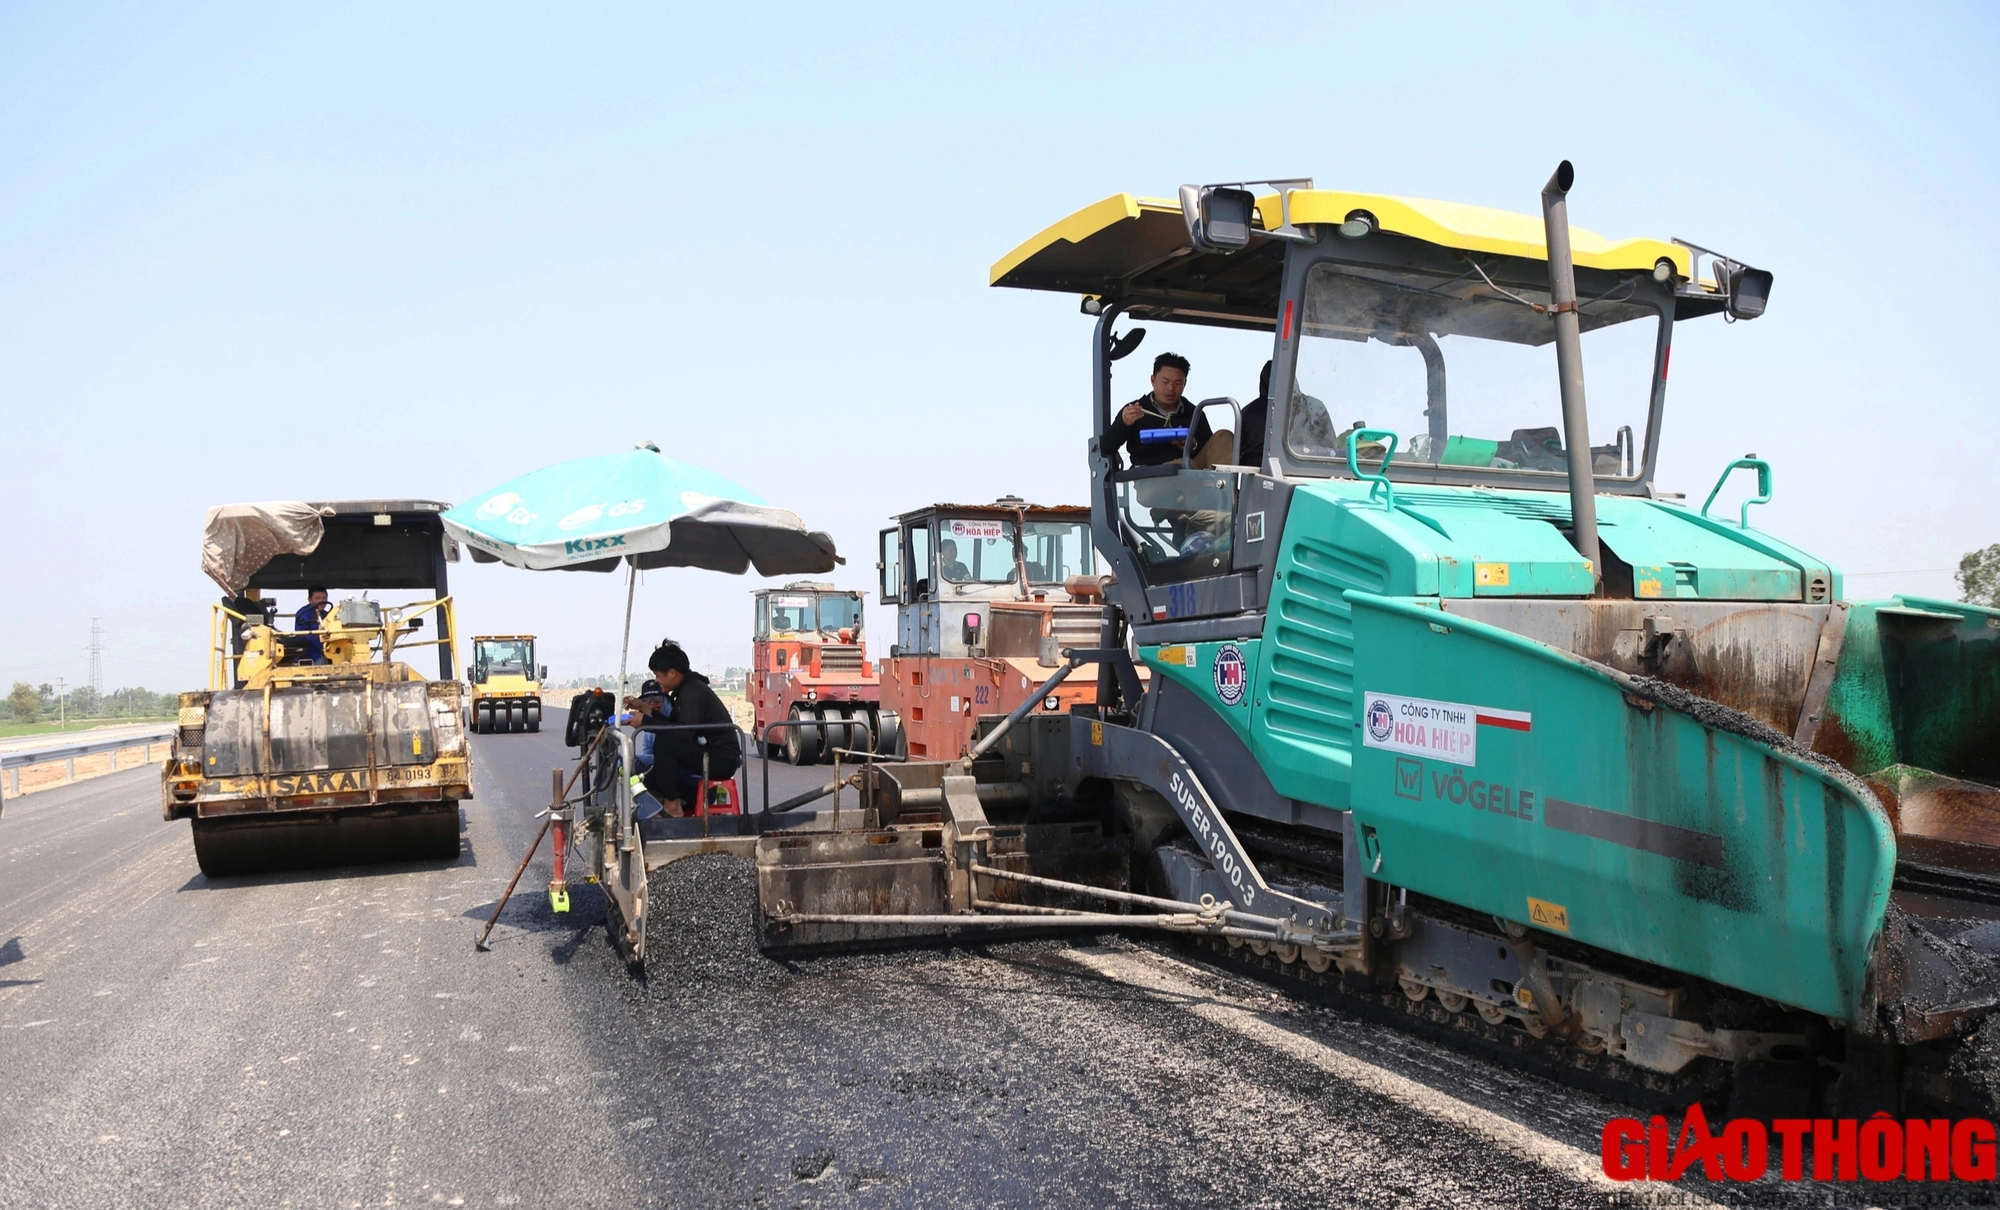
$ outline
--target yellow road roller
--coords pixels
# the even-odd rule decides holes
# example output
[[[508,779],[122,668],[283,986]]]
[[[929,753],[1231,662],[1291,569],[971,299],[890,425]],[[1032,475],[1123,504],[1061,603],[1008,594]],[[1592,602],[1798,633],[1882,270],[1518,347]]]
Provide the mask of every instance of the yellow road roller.
[[[452,860],[460,851],[459,801],[471,797],[470,751],[464,723],[465,688],[454,676],[454,625],[445,566],[456,554],[438,518],[448,506],[430,500],[378,500],[329,503],[271,501],[210,509],[204,539],[204,568],[229,594],[211,613],[209,689],[180,694],[177,732],[162,777],[163,816],[190,821],[199,868],[210,877],[361,863]],[[425,645],[437,649],[438,678],[427,681],[401,657]],[[389,605],[370,594],[413,590],[417,598]],[[288,618],[276,593],[303,594]]]

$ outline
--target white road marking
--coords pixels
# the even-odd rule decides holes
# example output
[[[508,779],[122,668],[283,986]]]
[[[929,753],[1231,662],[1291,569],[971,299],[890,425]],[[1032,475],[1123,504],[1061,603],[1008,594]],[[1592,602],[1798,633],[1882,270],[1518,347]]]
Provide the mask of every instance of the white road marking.
[[[1630,1189],[1603,1174],[1601,1158],[1481,1107],[1345,1053],[1286,1028],[1249,1010],[1216,1001],[1213,991],[1179,975],[1175,968],[1197,978],[1203,973],[1170,959],[1125,953],[1073,951],[1066,957],[1097,973],[1188,1000],[1188,1012],[1364,1090],[1374,1092],[1447,1125],[1481,1137],[1561,1177],[1608,1191]],[[1674,1205],[1721,1208],[1683,1184],[1672,1187]]]

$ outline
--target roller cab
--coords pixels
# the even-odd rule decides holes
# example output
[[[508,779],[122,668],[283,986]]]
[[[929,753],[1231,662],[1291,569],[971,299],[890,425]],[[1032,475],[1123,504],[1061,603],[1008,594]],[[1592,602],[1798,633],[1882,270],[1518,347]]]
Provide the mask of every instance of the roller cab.
[[[541,687],[546,677],[546,667],[537,665],[534,635],[491,635],[474,637],[467,675],[471,691],[470,725],[475,733],[514,732],[539,732],[542,708]]]

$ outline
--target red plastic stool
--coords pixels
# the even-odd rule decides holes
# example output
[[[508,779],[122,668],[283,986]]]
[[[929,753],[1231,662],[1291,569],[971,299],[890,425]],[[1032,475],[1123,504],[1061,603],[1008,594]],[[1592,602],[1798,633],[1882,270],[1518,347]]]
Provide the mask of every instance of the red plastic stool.
[[[699,786],[697,814],[723,814],[742,815],[741,797],[737,778],[732,778],[716,781],[702,781]]]

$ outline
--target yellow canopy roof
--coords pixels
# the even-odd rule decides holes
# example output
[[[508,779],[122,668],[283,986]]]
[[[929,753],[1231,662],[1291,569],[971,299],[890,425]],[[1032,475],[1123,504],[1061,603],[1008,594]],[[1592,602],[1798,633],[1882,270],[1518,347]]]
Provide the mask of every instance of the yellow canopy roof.
[[[992,265],[990,285],[1096,293],[1095,283],[1126,279],[1168,259],[1198,254],[1190,247],[1178,201],[1120,193],[1079,210],[1032,237]],[[1291,192],[1292,224],[1340,224],[1357,210],[1372,214],[1379,230],[1457,249],[1545,261],[1544,221],[1538,216],[1437,200],[1314,189]],[[1682,277],[1692,275],[1691,253],[1680,245],[1645,238],[1613,241],[1586,229],[1571,227],[1572,255],[1577,266],[1612,271],[1651,270],[1660,259],[1670,260]],[[1281,221],[1278,195],[1270,194],[1258,200],[1265,229],[1277,228]]]

